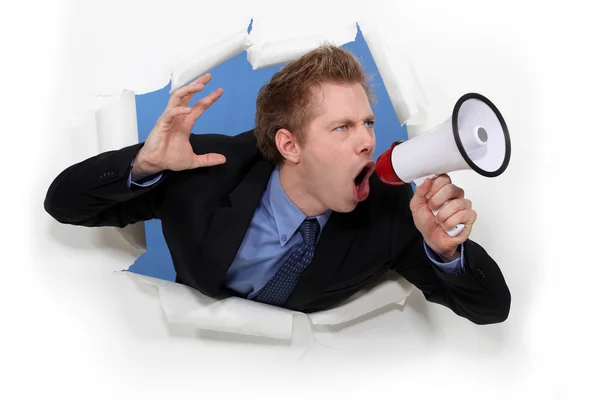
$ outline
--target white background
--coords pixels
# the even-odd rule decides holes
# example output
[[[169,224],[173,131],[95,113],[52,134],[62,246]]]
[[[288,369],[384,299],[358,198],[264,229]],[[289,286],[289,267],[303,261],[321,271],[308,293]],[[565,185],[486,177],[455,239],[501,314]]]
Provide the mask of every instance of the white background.
[[[381,397],[406,398],[597,398],[598,320],[597,191],[598,107],[598,28],[591,2],[388,1],[348,2],[303,1],[294,3],[111,0],[78,2],[64,1],[3,3],[0,24],[2,47],[2,221],[3,225],[0,351],[0,397],[8,399],[57,394],[63,398],[203,398],[208,395],[230,398],[279,395],[283,398]],[[210,41],[245,27],[251,17],[267,38],[291,36],[307,30],[308,21],[316,32],[332,23],[364,20],[376,23],[397,61],[409,53],[421,73],[439,84],[450,100],[469,90],[487,95],[500,108],[509,126],[513,143],[513,157],[507,173],[491,181],[469,172],[451,175],[472,200],[479,218],[472,236],[497,260],[513,293],[511,317],[501,325],[476,326],[438,305],[428,304],[419,292],[411,296],[404,311],[394,310],[338,332],[323,333],[319,338],[325,346],[312,348],[299,361],[287,360],[284,346],[240,342],[223,335],[190,335],[166,327],[156,298],[113,272],[126,268],[140,254],[126,247],[113,230],[78,228],[56,224],[43,210],[43,199],[52,178],[67,166],[97,152],[97,140],[88,122],[96,94],[112,95],[125,88],[144,93],[166,85],[172,65]]]

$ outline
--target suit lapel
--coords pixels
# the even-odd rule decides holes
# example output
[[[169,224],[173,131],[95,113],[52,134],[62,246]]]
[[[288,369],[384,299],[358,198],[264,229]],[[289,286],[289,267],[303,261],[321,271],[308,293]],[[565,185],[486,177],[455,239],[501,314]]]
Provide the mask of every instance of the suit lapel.
[[[223,204],[216,211],[207,234],[200,258],[200,267],[197,275],[200,285],[206,288],[209,295],[217,295],[228,270],[235,258],[268,183],[271,174],[275,165],[260,159],[251,169],[241,182],[229,195],[229,204]]]
[[[313,259],[302,275],[296,287],[287,301],[286,306],[291,309],[298,309],[302,308],[325,288],[339,269],[343,261],[354,238],[354,230],[353,226],[355,217],[354,213],[345,214],[333,212],[323,230],[315,251]]]

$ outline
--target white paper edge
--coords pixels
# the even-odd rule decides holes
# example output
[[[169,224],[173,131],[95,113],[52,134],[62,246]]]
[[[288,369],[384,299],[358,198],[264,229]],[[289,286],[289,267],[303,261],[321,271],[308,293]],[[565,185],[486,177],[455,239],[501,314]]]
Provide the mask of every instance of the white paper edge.
[[[408,296],[412,293],[413,286],[402,277],[397,279],[390,279],[377,283],[372,287],[359,292],[342,304],[336,307],[334,312],[324,312],[322,311],[308,314],[312,325],[325,325],[332,326],[346,323],[392,304],[396,304],[403,305]],[[364,300],[367,296],[370,300],[368,305]]]
[[[409,56],[405,53],[403,62],[395,62],[383,40],[380,32],[369,23],[365,26],[361,26],[361,31],[367,45],[383,81],[401,126],[405,125],[410,120],[426,110],[428,102],[421,85],[415,72]]]
[[[196,52],[193,56],[173,68],[170,93],[177,89],[186,85],[231,58],[237,55],[251,46],[252,42],[246,28],[222,40],[212,43]]]
[[[188,286],[178,283],[155,278],[127,271],[120,271],[134,280],[157,288],[159,301],[168,323],[192,326],[200,329],[241,334],[278,339],[291,339],[293,332],[293,313],[289,310],[236,297],[229,297],[222,299],[213,299]]]
[[[289,62],[317,48],[324,43],[334,44],[339,47],[355,40],[357,33],[357,24],[355,23],[331,29],[329,32],[322,32],[317,34],[304,36],[299,36],[281,40],[270,41],[260,45],[253,45],[247,51],[247,59],[254,70],[260,69]]]
[[[141,282],[158,289],[159,302],[168,323],[192,326],[200,329],[280,339],[295,339],[295,343],[299,345],[312,339],[312,327],[322,325],[333,326],[347,323],[392,304],[403,305],[406,299],[412,292],[413,286],[400,276],[395,279],[382,279],[372,284],[370,288],[357,293],[341,305],[332,309],[308,314],[269,305],[238,297],[229,297],[222,299],[213,299],[185,285],[126,271],[121,271],[135,281]]]

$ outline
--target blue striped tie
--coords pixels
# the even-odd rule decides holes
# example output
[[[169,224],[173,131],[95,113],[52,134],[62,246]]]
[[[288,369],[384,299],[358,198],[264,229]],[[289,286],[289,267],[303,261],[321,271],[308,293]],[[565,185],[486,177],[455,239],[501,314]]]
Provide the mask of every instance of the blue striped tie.
[[[302,273],[312,260],[314,253],[316,241],[319,233],[319,225],[318,220],[314,219],[305,219],[299,228],[303,239],[303,243],[298,249],[293,252],[271,280],[262,288],[254,299],[255,301],[280,306],[284,305],[297,283]]]

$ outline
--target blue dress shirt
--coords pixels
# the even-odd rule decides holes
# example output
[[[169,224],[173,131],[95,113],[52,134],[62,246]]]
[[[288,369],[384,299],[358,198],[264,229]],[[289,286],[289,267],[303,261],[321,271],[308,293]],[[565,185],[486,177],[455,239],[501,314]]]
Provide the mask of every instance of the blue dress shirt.
[[[292,202],[284,191],[280,183],[279,167],[275,167],[267,186],[236,256],[225,277],[224,286],[251,300],[273,276],[282,265],[291,252],[301,245],[302,238],[298,228],[307,216]],[[464,250],[461,244],[461,258],[444,264],[436,253],[424,243],[424,250],[432,262],[445,273],[458,275],[464,271]],[[133,182],[130,174],[127,181],[128,187],[132,185],[146,187],[154,184],[161,179],[162,174],[148,177],[141,181]],[[316,217],[320,225],[321,233],[331,214],[330,210]]]

